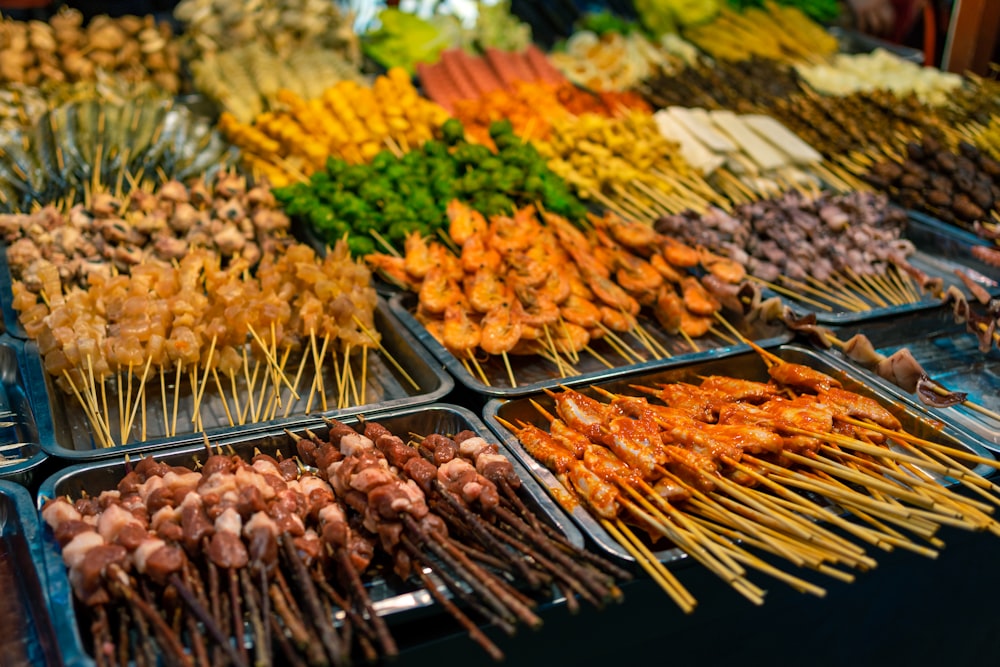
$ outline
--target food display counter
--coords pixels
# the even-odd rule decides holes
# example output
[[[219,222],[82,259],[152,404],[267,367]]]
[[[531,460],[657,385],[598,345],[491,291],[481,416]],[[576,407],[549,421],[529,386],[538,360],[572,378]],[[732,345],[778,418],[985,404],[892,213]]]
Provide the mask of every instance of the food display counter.
[[[616,660],[678,660],[685,664],[858,664],[979,663],[1000,649],[989,619],[999,525],[1000,381],[1000,89],[994,80],[919,66],[931,56],[837,27],[835,2],[616,3],[585,13],[570,3],[488,3],[474,17],[388,8],[362,21],[325,0],[256,3],[254,11],[220,0],[181,0],[172,16],[91,17],[63,6],[46,21],[0,21],[0,508],[9,636],[0,643],[0,663],[22,665],[265,665],[596,664]]]

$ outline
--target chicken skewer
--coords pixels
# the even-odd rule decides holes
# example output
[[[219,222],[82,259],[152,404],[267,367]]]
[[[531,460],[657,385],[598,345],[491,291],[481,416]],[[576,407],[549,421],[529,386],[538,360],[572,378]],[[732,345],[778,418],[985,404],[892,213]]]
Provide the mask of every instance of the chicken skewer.
[[[867,569],[876,564],[859,547],[800,517],[834,524],[856,538],[889,551],[896,546],[932,557],[936,552],[914,544],[883,522],[887,520],[930,540],[939,525],[994,532],[1000,525],[989,516],[998,500],[994,486],[955,461],[956,456],[978,463],[989,460],[906,434],[894,416],[872,400],[842,389],[836,379],[761,351],[768,364],[769,384],[722,377],[704,378],[701,386],[674,383],[657,389],[637,387],[660,398],[669,407],[656,407],[639,398],[603,393],[610,402],[605,405],[568,389],[554,395],[558,419],[536,404],[549,422],[550,435],[530,424],[504,424],[519,436],[528,451],[556,473],[568,489],[576,490],[605,526],[620,511],[615,488],[625,478],[635,494],[643,491],[643,478],[676,484],[668,498],[716,538],[744,535],[750,544],[804,565],[805,539],[833,561]],[[577,482],[594,473],[593,446],[608,447],[627,468],[609,477],[602,493]],[[858,513],[868,526],[850,523],[791,491],[794,487],[813,490]],[[952,477],[974,487],[989,503],[960,498],[929,476],[929,472]],[[901,454],[885,446],[895,440],[921,451],[921,456]],[[663,491],[645,491],[649,500],[663,505]],[[613,439],[627,427],[632,429],[628,438]],[[950,464],[934,458],[944,450]],[[651,435],[638,436],[643,422]],[[674,539],[686,551],[692,546]]]

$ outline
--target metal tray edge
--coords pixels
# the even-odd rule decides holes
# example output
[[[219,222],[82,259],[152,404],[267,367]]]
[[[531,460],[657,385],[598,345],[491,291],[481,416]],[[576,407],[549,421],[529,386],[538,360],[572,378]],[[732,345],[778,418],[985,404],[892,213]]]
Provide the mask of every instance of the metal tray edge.
[[[691,362],[723,357],[751,350],[746,344],[730,345],[690,354],[680,355],[665,359],[654,360],[604,371],[597,371],[567,378],[554,378],[516,387],[497,387],[484,384],[469,373],[454,355],[449,352],[412,316],[402,304],[402,299],[407,298],[407,293],[401,292],[390,298],[389,306],[396,317],[456,379],[469,390],[488,397],[507,398],[519,397],[544,389],[562,385],[569,386],[606,381],[625,375],[669,368]],[[762,348],[769,349],[791,342],[793,335],[788,333],[754,342]]]

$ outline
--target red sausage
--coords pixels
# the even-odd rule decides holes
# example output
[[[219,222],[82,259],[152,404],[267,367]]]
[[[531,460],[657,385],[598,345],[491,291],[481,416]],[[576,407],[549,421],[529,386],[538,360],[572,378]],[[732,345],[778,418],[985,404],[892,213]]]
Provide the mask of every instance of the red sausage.
[[[419,62],[416,67],[423,89],[428,97],[451,113],[456,99],[460,97],[448,78],[431,66]]]
[[[490,65],[504,85],[507,89],[512,86],[514,82],[521,79],[515,66],[511,61],[509,54],[492,47],[486,48],[486,57]]]
[[[556,68],[551,63],[542,51],[532,44],[528,46],[524,54],[532,70],[537,74],[539,78],[546,82],[558,85],[563,83],[567,80],[562,73]]]
[[[481,57],[476,57],[472,56],[463,50],[458,50],[456,54],[458,61],[462,66],[468,78],[474,82],[481,94],[486,94],[504,88],[503,84],[485,59]]]
[[[460,96],[459,99],[478,99],[481,93],[475,81],[471,80],[467,75],[457,55],[457,49],[450,49],[443,52],[439,63],[437,67],[443,71],[453,83]]]

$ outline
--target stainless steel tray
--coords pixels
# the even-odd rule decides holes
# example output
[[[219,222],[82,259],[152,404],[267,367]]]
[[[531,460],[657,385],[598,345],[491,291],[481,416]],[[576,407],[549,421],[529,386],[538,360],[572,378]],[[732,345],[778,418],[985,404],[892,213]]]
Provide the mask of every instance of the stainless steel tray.
[[[806,365],[831,375],[841,381],[845,389],[880,400],[883,404],[894,403],[892,410],[907,431],[918,436],[991,458],[989,452],[952,427],[929,419],[927,414],[912,402],[903,400],[885,391],[881,384],[821,353],[795,345],[783,345],[771,351],[786,361]],[[516,425],[519,420],[545,428],[548,424],[531,402],[536,402],[553,414],[554,403],[547,394],[541,393],[509,400],[493,399],[484,407],[484,419],[489,426],[553,495],[557,500],[571,497],[567,490],[546,468],[527,453],[515,435],[502,425],[498,417]],[[750,380],[768,381],[765,364],[757,353],[741,353],[724,358],[689,363],[679,367],[650,373],[636,374],[594,385],[610,392],[635,395],[628,385],[679,382],[699,383],[699,376],[719,374]],[[585,508],[575,504],[568,510],[586,536],[609,554],[630,561],[635,561],[599,524]],[[663,562],[672,562],[687,558],[686,554],[677,547],[656,551],[656,556]],[[584,394],[599,398],[598,393],[589,388],[577,388]],[[984,465],[976,468],[978,474],[988,474],[992,470]]]
[[[34,369],[39,364],[32,345],[3,334],[0,338],[0,480],[7,480],[29,487],[35,482],[36,474],[48,457],[39,444],[42,425],[48,423],[47,407],[35,404],[32,400]]]
[[[843,327],[836,330],[838,337],[845,341],[857,333],[865,334],[879,353],[887,356],[906,346],[931,378],[951,390],[967,393],[969,400],[995,412],[1000,412],[1000,351],[993,349],[985,354],[979,351],[976,338],[966,331],[965,324],[956,324],[950,307],[867,323],[859,327]],[[956,405],[949,408],[934,408],[920,404],[940,421],[959,427],[992,451],[1000,453],[1000,422],[962,405]],[[871,383],[880,385],[886,393],[917,403],[919,399],[849,359],[839,350],[832,348],[827,352],[839,362],[854,369]]]
[[[917,251],[909,260],[911,264],[931,277],[941,277],[946,288],[950,285],[963,286],[953,271],[966,270],[980,284],[991,293],[1000,295],[1000,272],[976,259],[969,252],[971,245],[967,237],[937,221],[908,211],[909,219],[903,236],[915,244]],[[868,321],[881,317],[935,308],[940,304],[940,300],[928,294],[920,301],[908,304],[874,308],[856,313],[833,305],[833,311],[825,311],[809,304],[797,300],[785,299],[794,310],[801,313],[815,313],[818,322],[828,325],[843,325]]]
[[[984,246],[996,249],[997,245],[991,244],[989,240],[978,236],[974,233],[921,212],[908,209],[907,213],[911,220],[918,222],[921,227],[933,231],[935,238],[944,255],[957,261],[979,273],[995,281],[1000,281],[1000,267],[991,266],[974,257],[971,253],[972,248],[976,246]]]
[[[472,391],[484,396],[507,397],[522,396],[562,384],[573,385],[605,381],[628,373],[648,371],[670,367],[689,362],[714,358],[750,348],[744,344],[730,344],[709,335],[695,340],[701,351],[693,352],[682,337],[668,336],[655,322],[642,318],[645,327],[674,357],[630,363],[601,340],[593,347],[614,366],[611,370],[594,358],[582,354],[576,368],[582,372],[578,375],[562,377],[555,365],[537,356],[511,356],[510,360],[519,386],[511,387],[505,367],[497,357],[481,365],[490,383],[486,384],[468,371],[458,358],[441,345],[413,315],[417,302],[416,294],[400,292],[390,299],[389,303],[393,313],[448,370],[459,382]],[[768,324],[758,321],[749,326],[740,326],[741,333],[761,346],[767,348],[787,342],[793,337],[781,324]],[[633,348],[645,352],[638,343],[633,342]]]
[[[881,48],[890,52],[903,59],[922,66],[924,62],[923,51],[916,49],[902,46],[870,36],[853,29],[832,26],[826,30],[837,39],[841,52],[849,54],[857,54],[870,53],[877,48]]]
[[[51,620],[37,515],[33,507],[31,495],[19,485],[0,480],[0,585],[5,593],[0,599],[0,621],[3,625],[4,639],[0,647],[0,664],[13,667],[36,665],[59,665],[57,635]]]
[[[532,476],[476,416],[465,408],[443,404],[435,404],[424,407],[411,407],[368,417],[370,421],[377,421],[394,433],[404,436],[410,433],[426,434],[435,433],[452,434],[467,429],[500,446],[501,452],[508,455],[522,481],[522,497],[527,505],[559,531],[575,546],[584,546],[583,536],[546,492],[539,487]],[[53,616],[59,632],[59,645],[67,665],[94,665],[82,642],[72,592],[61,557],[59,547],[49,529],[43,526],[40,548],[44,555]],[[43,482],[38,495],[39,510],[45,499],[66,495],[75,499],[86,493],[94,497],[104,490],[113,489],[125,474],[125,459],[120,455],[112,459],[79,464],[60,471]],[[377,611],[392,624],[400,624],[433,611],[434,601],[427,590],[408,582],[405,586],[378,576],[367,585]],[[273,427],[256,434],[229,433],[212,438],[212,443],[229,451],[230,446],[238,455],[253,457],[255,450],[272,455],[281,450],[287,455],[295,451],[283,429]],[[195,457],[205,457],[204,445],[188,445],[154,453],[157,459],[172,465],[191,465]],[[321,420],[313,418],[286,427],[295,432],[300,432],[307,428],[323,437],[328,428]],[[354,425],[358,420],[354,417],[341,419],[345,423]]]
[[[163,438],[163,414],[159,387],[147,394],[148,433],[154,436],[145,441],[103,448],[96,445],[89,421],[75,398],[62,393],[38,365],[35,371],[39,378],[31,385],[35,403],[48,408],[51,418],[40,431],[41,447],[52,456],[79,461],[113,457],[125,452],[135,454],[202,441],[201,431],[194,432],[191,424],[192,408],[188,384],[183,381],[177,422],[179,435]],[[360,406],[341,409],[330,408],[324,414],[331,416],[393,410],[412,405],[431,403],[440,400],[451,391],[455,382],[429,355],[416,339],[398,323],[383,300],[379,299],[374,322],[382,337],[382,344],[420,388],[416,390],[394,366],[382,357],[381,353],[371,352],[368,356],[366,401]],[[260,432],[280,423],[286,423],[304,417],[311,377],[305,374],[300,385],[301,397],[288,417],[250,425],[230,426],[221,399],[213,392],[207,392],[200,408],[205,429],[212,438]],[[117,424],[117,403],[109,399],[109,408],[113,411],[112,430]],[[327,387],[336,386],[332,368],[327,368]],[[168,403],[173,402],[172,378],[168,378]],[[138,440],[138,417],[131,438]],[[313,402],[314,412],[319,413],[318,401]]]

